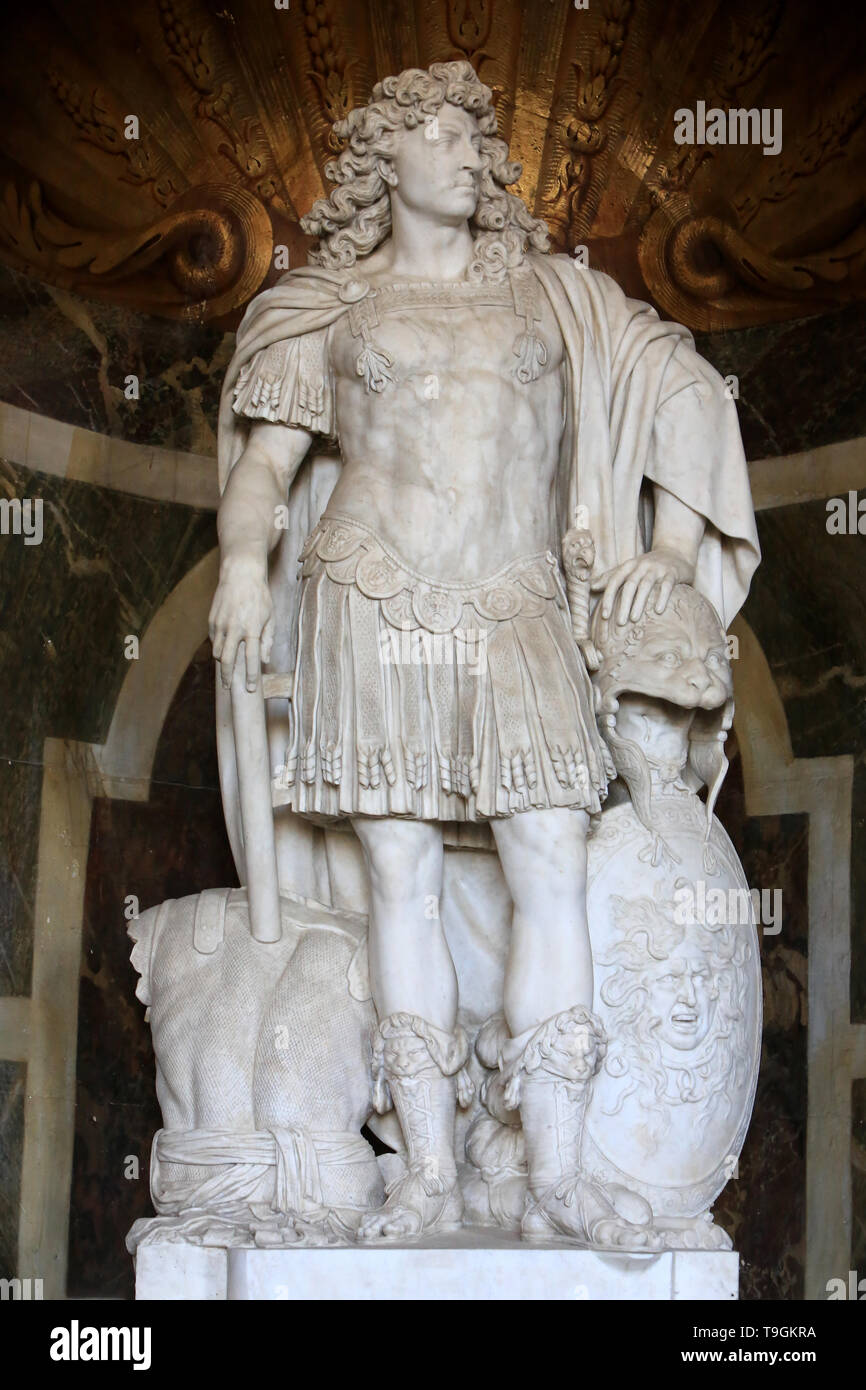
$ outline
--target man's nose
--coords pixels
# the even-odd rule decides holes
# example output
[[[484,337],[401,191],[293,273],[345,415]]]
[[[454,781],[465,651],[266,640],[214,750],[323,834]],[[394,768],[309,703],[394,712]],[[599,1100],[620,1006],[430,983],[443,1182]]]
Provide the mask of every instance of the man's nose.
[[[473,172],[478,172],[482,167],[482,160],[480,151],[473,145],[467,141],[464,146],[464,151],[462,165],[464,168]]]
[[[678,1000],[683,1003],[688,1004],[693,1004],[696,998],[693,978],[690,973],[686,973],[681,979],[678,994]]]

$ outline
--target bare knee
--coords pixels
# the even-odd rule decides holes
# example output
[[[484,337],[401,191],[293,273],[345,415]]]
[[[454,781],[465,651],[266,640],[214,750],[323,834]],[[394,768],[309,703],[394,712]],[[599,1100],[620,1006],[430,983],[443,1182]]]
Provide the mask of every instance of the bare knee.
[[[441,830],[437,826],[421,822],[403,822],[392,819],[358,818],[352,821],[363,848],[373,895],[381,902],[405,902],[420,896],[439,895],[441,885],[443,849]]]
[[[557,899],[569,904],[584,897],[586,884],[586,834],[588,819],[585,813],[557,809],[545,811],[521,813],[509,820],[492,823],[504,874],[517,910],[523,915],[537,915],[541,906]]]

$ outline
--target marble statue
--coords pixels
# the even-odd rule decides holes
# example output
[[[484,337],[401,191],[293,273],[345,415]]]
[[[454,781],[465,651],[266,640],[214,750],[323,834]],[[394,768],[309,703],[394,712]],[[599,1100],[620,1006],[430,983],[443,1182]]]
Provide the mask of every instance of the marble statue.
[[[244,890],[152,909],[136,926],[135,959],[152,1013],[165,1128],[155,1144],[157,1221],[130,1239],[192,1238],[211,1222],[235,1241],[351,1240],[366,1244],[454,1231],[465,1221],[499,1223],[534,1238],[628,1251],[725,1244],[708,1213],[745,1137],[757,1072],[760,996],[754,921],[735,927],[679,919],[683,884],[746,888],[737,856],[711,811],[726,765],[722,746],[734,712],[724,630],[743,602],[760,553],[734,403],[685,330],[625,296],[610,278],[548,249],[547,230],[507,188],[521,173],[498,134],[491,93],[465,61],[390,76],[334,130],[344,148],[325,171],[336,188],[302,220],[316,250],[247,308],[226,378],[220,411],[220,577],[209,623],[218,670],[218,740],[226,822]],[[185,1039],[223,993],[246,1019],[241,1035],[224,1030],[207,1063]],[[321,1047],[321,1095],[280,1060],[273,1029]],[[378,1161],[358,1131],[365,1122],[395,1150]]]
[[[587,903],[594,971],[594,1006],[607,1040],[580,1140],[580,1163],[603,1183],[621,1183],[650,1205],[654,1227],[668,1247],[699,1249],[731,1248],[728,1236],[713,1222],[710,1207],[736,1166],[751,1114],[760,1056],[761,992],[759,948],[752,904],[735,849],[711,811],[727,765],[722,747],[734,712],[725,634],[710,603],[693,588],[677,583],[665,609],[621,625],[596,611],[591,633],[600,657],[594,677],[600,717],[620,780],[589,843]],[[472,1201],[475,1218],[515,1229],[526,1223],[527,1154],[514,1125],[507,1075],[498,1069],[506,1032],[501,1016],[491,1018],[479,1033],[475,1049],[489,1070],[466,1153],[477,1170]],[[719,893],[738,910],[718,912]],[[709,789],[706,805],[695,792],[704,784]]]

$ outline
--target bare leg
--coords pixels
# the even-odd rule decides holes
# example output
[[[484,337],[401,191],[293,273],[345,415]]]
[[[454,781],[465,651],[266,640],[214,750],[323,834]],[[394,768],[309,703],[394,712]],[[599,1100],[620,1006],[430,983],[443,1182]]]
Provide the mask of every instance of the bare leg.
[[[443,862],[442,832],[438,825],[422,822],[359,818],[354,823],[365,853],[371,892],[369,947],[372,990],[379,1019],[374,1055],[378,1109],[396,1109],[407,1151],[407,1171],[389,1188],[385,1206],[365,1219],[358,1234],[363,1241],[405,1237],[459,1225],[464,1207],[457,1182],[454,1132],[458,1087],[469,1082],[463,1070],[468,1052],[465,1036],[456,1027],[457,979],[439,915]]]
[[[586,908],[586,813],[554,808],[521,813],[510,819],[492,822],[505,876],[514,901],[513,930],[504,991],[505,1014],[512,1036],[502,1055],[505,1108],[519,1107],[526,1145],[530,1199],[521,1227],[526,1238],[548,1238],[554,1233],[600,1248],[659,1249],[660,1237],[651,1228],[652,1210],[644,1200],[620,1186],[606,1188],[583,1175],[581,1161],[583,1129],[593,1078],[604,1057],[604,1034],[599,1020],[592,1014],[593,972]]]
[[[449,1033],[455,1028],[457,1004],[457,977],[439,917],[443,867],[442,829],[437,823],[379,818],[357,818],[352,822],[363,847],[370,882],[371,898],[369,953],[373,997],[380,1020],[400,1011],[416,1014]]]
[[[504,873],[514,904],[512,932],[504,991],[504,1013],[513,1037],[541,1024],[554,1015],[579,1003],[591,1008],[593,993],[592,960],[586,913],[586,836],[589,821],[586,812],[560,808],[522,812],[510,818],[491,821]]]

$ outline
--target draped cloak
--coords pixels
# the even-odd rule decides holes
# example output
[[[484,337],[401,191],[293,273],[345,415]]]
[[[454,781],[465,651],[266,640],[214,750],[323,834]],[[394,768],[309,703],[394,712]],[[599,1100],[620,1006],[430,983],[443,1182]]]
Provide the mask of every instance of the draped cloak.
[[[699,356],[687,328],[661,320],[649,305],[626,297],[610,276],[577,265],[566,255],[529,254],[527,258],[554,310],[565,346],[566,410],[556,488],[556,538],[562,538],[577,503],[586,506],[596,551],[595,576],[645,551],[652,544],[653,484],[660,486],[705,518],[705,529],[698,555],[694,586],[712,602],[726,628],[742,605],[760,556],[746,465],[735,408],[717,371]],[[319,378],[304,381],[304,345],[349,311],[340,289],[363,275],[363,263],[349,272],[307,267],[292,271],[252,301],[238,329],[236,350],[225,376],[219,415],[219,479],[221,492],[242,453],[253,418],[235,412],[235,391],[280,343],[283,375],[278,412],[270,404],[254,414],[316,431],[316,413],[328,384]],[[269,670],[294,669],[299,587],[297,559],[305,537],[319,519],[339,475],[339,420],[324,426],[331,449],[312,447],[290,488],[287,527],[271,557],[269,580],[275,606],[276,632]],[[341,907],[366,908],[362,864],[344,834],[323,830],[283,807],[277,814],[277,856],[281,886]],[[217,679],[217,723],[222,795],[229,837],[241,881],[246,881],[228,694]],[[285,708],[271,700],[268,711],[272,774],[281,769],[289,731]],[[461,827],[455,842],[472,844],[472,828]]]

